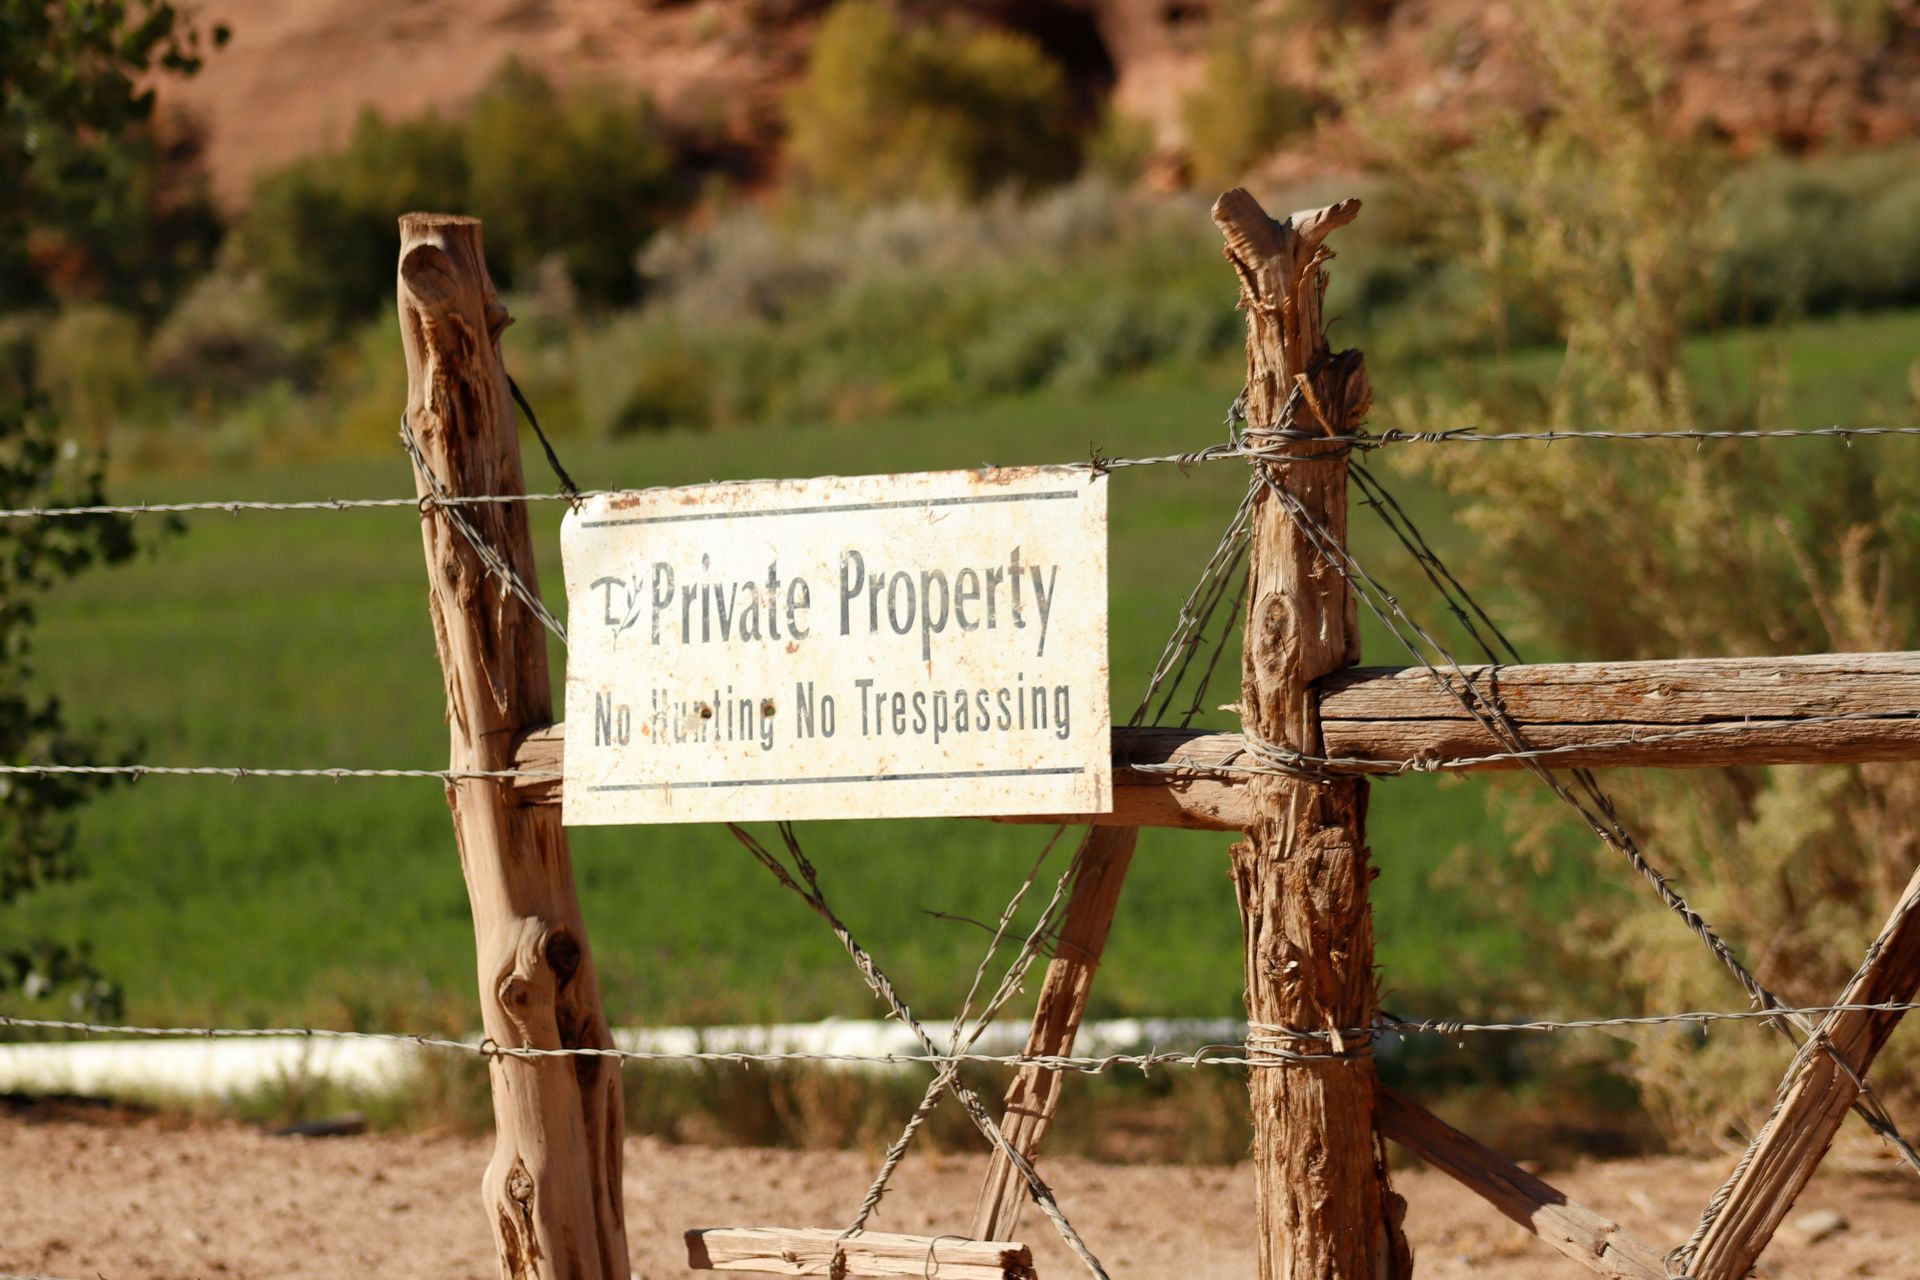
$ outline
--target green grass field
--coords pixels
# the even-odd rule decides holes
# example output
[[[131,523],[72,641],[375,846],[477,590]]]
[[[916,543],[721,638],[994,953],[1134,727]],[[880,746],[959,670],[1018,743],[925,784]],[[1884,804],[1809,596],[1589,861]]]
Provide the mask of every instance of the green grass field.
[[[80,818],[86,876],[0,911],[0,930],[90,939],[100,963],[125,983],[132,1019],[242,1025],[296,1021],[405,1030],[428,1018],[469,1018],[474,962],[464,892],[442,793],[433,781],[245,781],[152,778],[100,798]],[[440,677],[427,615],[417,517],[406,509],[336,513],[197,515],[151,559],[69,584],[48,605],[39,639],[42,674],[76,718],[141,743],[140,758],[159,764],[441,767],[447,756]],[[878,1011],[827,931],[717,827],[576,830],[574,858],[611,1017],[618,1024],[873,1016]],[[1096,396],[1033,398],[970,412],[859,425],[651,435],[612,445],[561,444],[575,478],[591,487],[1042,462],[1187,449],[1217,438],[1235,374],[1153,378]],[[927,912],[992,918],[1046,837],[1042,828],[950,820],[811,824],[802,830],[831,898],[915,1006],[946,1013],[964,990],[985,935]],[[1502,839],[1479,784],[1414,778],[1378,784],[1371,815],[1379,960],[1397,1011],[1443,1012],[1529,963],[1517,931],[1463,892],[1434,888],[1441,864]],[[1136,859],[1096,996],[1096,1013],[1225,1014],[1239,1009],[1240,939],[1222,835],[1150,832]],[[1112,670],[1116,720],[1129,713],[1182,598],[1234,506],[1245,472],[1221,466],[1124,470],[1112,477]],[[1796,423],[1884,420],[1902,398],[1920,327],[1909,313],[1700,345],[1694,355],[1704,373],[1724,365],[1730,387],[1764,364],[1790,372]],[[387,457],[243,472],[121,479],[121,499],[359,497],[411,492],[399,450]],[[1353,541],[1360,558],[1417,605],[1413,569],[1369,518],[1356,512]],[[1400,495],[1481,587],[1434,493],[1403,477]],[[560,601],[556,503],[533,508],[547,597]],[[1588,888],[1571,863],[1535,886],[1541,912]],[[1238,664],[1228,660],[1208,705],[1232,701]],[[1368,660],[1396,664],[1402,657],[1369,630]],[[529,441],[530,485],[552,487]],[[1374,371],[1384,399],[1398,374]]]

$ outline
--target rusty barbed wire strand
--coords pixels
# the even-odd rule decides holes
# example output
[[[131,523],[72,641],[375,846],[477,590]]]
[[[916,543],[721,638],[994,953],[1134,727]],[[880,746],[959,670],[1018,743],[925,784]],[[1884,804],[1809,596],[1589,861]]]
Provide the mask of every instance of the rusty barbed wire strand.
[[[967,1022],[976,995],[1022,901],[1037,879],[1040,869],[1068,827],[1061,823],[1046,842],[1023,881],[1003,909],[952,1026],[948,1044],[949,1055],[971,1048],[1003,1005],[1017,991],[1053,924],[1069,883],[1082,862],[1088,844],[1085,839],[1057,881],[1052,898],[1029,931],[1021,949],[978,1018],[968,1027]],[[843,1240],[861,1232],[887,1190],[890,1180],[919,1130],[946,1091],[958,1064],[947,1064],[934,1078],[893,1144],[888,1148],[851,1225],[842,1234]]]
[[[1573,754],[1702,738],[1729,737],[1821,724],[1878,722],[1899,723],[1920,719],[1920,709],[1889,711],[1868,711],[1734,721],[1648,733],[1640,733],[1464,757],[1389,759],[1311,755],[1242,735],[1244,749],[1254,762],[1203,761],[1177,756],[1165,761],[1130,761],[1123,755],[1115,759],[1116,767],[1142,773],[1203,773],[1236,776],[1276,774],[1322,781],[1341,776],[1393,777],[1414,774],[1469,770],[1506,762],[1546,761]],[[0,765],[0,775],[47,776],[74,775],[207,777],[234,780],[269,779],[392,779],[556,781],[565,775],[555,770],[456,770],[336,767],[179,766],[137,763],[114,765],[31,764]]]
[[[1393,427],[1383,432],[1336,436],[1281,430],[1254,433],[1267,439],[1345,445],[1347,452],[1407,444],[1492,443],[1629,442],[1810,439],[1843,439],[1920,436],[1920,426],[1831,427],[1741,430],[1615,431],[1554,431],[1484,433],[1469,427],[1430,431],[1404,431]],[[328,511],[420,507],[421,498],[329,498],[294,500],[222,499],[187,501],[0,508],[0,519],[50,519],[113,515]],[[1100,473],[1140,467],[1168,465],[1183,469],[1202,463],[1233,460],[1279,462],[1304,460],[1309,456],[1232,440],[1184,452],[1146,456],[1105,456],[1096,451],[1088,461],[1059,464],[1061,469]],[[583,499],[659,492],[672,486],[465,496],[437,495],[425,501],[436,507],[559,502],[575,505]],[[717,484],[764,483],[777,478],[763,480],[712,482]],[[1337,450],[1311,455],[1320,458],[1338,455]]]
[[[0,765],[0,776],[124,776],[136,779],[147,776],[217,777],[235,781],[258,779],[307,779],[337,781],[348,779],[432,779],[444,782],[480,779],[517,780],[562,780],[562,772],[543,770],[477,770],[328,767],[173,766],[148,764],[102,765],[27,764],[23,765]]]
[[[1094,1074],[1116,1067],[1152,1068],[1164,1065],[1215,1066],[1273,1066],[1354,1058],[1356,1053],[1296,1054],[1251,1060],[1229,1056],[1246,1044],[1208,1044],[1185,1049],[1111,1054],[1069,1055],[994,1054],[977,1052],[867,1053],[802,1050],[639,1050],[603,1047],[530,1048],[401,1032],[375,1032],[296,1027],[240,1028],[98,1024],[74,1020],[39,1019],[0,1014],[0,1028],[73,1032],[78,1034],[166,1040],[262,1040],[295,1039],[390,1042],[488,1057],[602,1057],[654,1063],[732,1063],[751,1065],[809,1062],[883,1066],[962,1064],[1014,1067],[1032,1066]],[[1775,1009],[1689,1010],[1658,1014],[1481,1022],[1442,1018],[1412,1019],[1384,1016],[1369,1027],[1330,1029],[1249,1023],[1248,1031],[1283,1039],[1329,1041],[1335,1037],[1355,1042],[1378,1036],[1459,1038],[1464,1036],[1644,1029],[1671,1025],[1701,1029],[1715,1024],[1761,1022],[1787,1015],[1824,1016],[1837,1013],[1907,1013],[1920,1011],[1920,1000],[1785,1006]],[[87,1041],[20,1041],[0,1044],[1,1049]]]

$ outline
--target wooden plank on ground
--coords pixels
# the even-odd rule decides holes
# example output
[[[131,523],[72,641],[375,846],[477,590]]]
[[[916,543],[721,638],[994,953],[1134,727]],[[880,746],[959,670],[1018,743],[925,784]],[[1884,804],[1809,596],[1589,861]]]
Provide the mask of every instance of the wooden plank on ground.
[[[1702,1239],[1689,1271],[1700,1280],[1741,1280],[1746,1277],[1820,1163],[1858,1093],[1854,1079],[1833,1060],[1837,1053],[1861,1079],[1903,1015],[1899,1012],[1840,1012],[1828,1014],[1818,1034],[1834,1051],[1801,1054],[1779,1089],[1780,1103],[1763,1128],[1750,1162],[1732,1188],[1730,1198]],[[1891,916],[1869,950],[1869,959],[1835,1004],[1911,1003],[1920,987],[1920,869],[1916,871]]]
[[[953,1236],[926,1237],[868,1232],[844,1239],[835,1229],[712,1228],[688,1230],[685,1235],[690,1268],[729,1271],[746,1271],[785,1276],[936,1276],[943,1280],[1032,1280],[1035,1274],[1029,1247],[1017,1243],[972,1241]],[[843,1263],[835,1270],[836,1254]]]
[[[1380,1091],[1380,1111],[1383,1134],[1466,1186],[1504,1215],[1567,1257],[1612,1280],[1668,1280],[1660,1252],[1631,1236],[1607,1217],[1568,1200],[1563,1193],[1525,1171],[1504,1156],[1447,1124],[1398,1091],[1383,1086]]]
[[[1101,827],[1090,834],[1039,997],[1025,1053],[1032,1056],[1070,1054],[1091,995],[1092,985],[1139,834],[1137,828]],[[1010,1145],[1033,1162],[1058,1105],[1063,1072],[1026,1065],[1017,1071],[1007,1093],[1001,1128]],[[976,1210],[973,1235],[980,1240],[1007,1240],[1016,1228],[1020,1211],[1029,1198],[1028,1186],[1003,1149],[995,1148]]]

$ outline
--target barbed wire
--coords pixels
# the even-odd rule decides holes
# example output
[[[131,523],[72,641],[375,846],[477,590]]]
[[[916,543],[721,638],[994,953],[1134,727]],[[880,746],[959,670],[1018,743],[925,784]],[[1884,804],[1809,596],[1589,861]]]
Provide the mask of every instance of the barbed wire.
[[[309,1040],[389,1042],[487,1057],[527,1058],[594,1057],[649,1063],[726,1063],[754,1065],[806,1062],[885,1066],[968,1064],[1016,1067],[1030,1066],[1095,1074],[1116,1066],[1147,1068],[1164,1065],[1273,1066],[1356,1057],[1355,1051],[1320,1054],[1278,1053],[1257,1044],[1208,1044],[1186,1049],[1087,1055],[992,1054],[979,1052],[863,1053],[816,1050],[648,1050],[601,1047],[546,1048],[505,1046],[488,1039],[475,1041],[412,1033],[287,1027],[239,1028],[98,1024],[75,1020],[40,1019],[0,1015],[0,1028],[55,1031],[145,1039],[190,1040]],[[1702,1028],[1715,1024],[1761,1022],[1786,1016],[1823,1017],[1837,1013],[1907,1013],[1920,1011],[1920,1000],[1783,1006],[1769,1009],[1705,1010],[1582,1018],[1546,1018],[1484,1022],[1442,1018],[1405,1019],[1386,1014],[1368,1027],[1331,1029],[1248,1023],[1248,1031],[1260,1038],[1361,1043],[1378,1036],[1460,1038],[1467,1036],[1642,1029],[1674,1025]],[[1260,1057],[1234,1057],[1230,1054],[1258,1048]],[[16,1042],[16,1045],[72,1042]]]
[[[1260,440],[1283,442],[1279,445],[1233,440],[1178,453],[1140,456],[1109,456],[1095,452],[1087,461],[1059,464],[1062,469],[1099,473],[1148,466],[1174,466],[1183,470],[1202,463],[1233,460],[1275,462],[1304,461],[1309,457],[1284,448],[1285,441],[1344,446],[1349,451],[1410,444],[1492,444],[1501,443],[1743,441],[1822,438],[1837,439],[1920,436],[1920,426],[1831,426],[1816,428],[1646,431],[1556,430],[1487,433],[1471,427],[1426,431],[1388,430],[1335,436],[1288,430],[1255,432]],[[559,492],[376,498],[324,498],[291,500],[231,499],[0,508],[0,519],[49,519],[120,515],[342,511],[364,509],[454,507],[494,504],[576,503],[587,498],[632,496],[663,492],[674,485]],[[769,483],[770,479],[711,482],[717,484]],[[1311,455],[1321,461],[1341,452],[1337,449]]]
[[[1205,773],[1234,776],[1277,775],[1325,781],[1340,776],[1396,777],[1405,775],[1480,769],[1507,762],[1519,764],[1593,752],[1838,723],[1903,723],[1920,719],[1920,709],[1899,709],[1733,721],[1654,732],[1640,732],[1555,745],[1466,756],[1393,758],[1311,755],[1242,735],[1243,750],[1254,759],[1250,763],[1196,760],[1179,756],[1163,761],[1131,761],[1121,754],[1114,760],[1115,767],[1147,774]],[[67,775],[215,777],[229,779],[391,779],[563,781],[564,772],[553,770],[456,770],[336,767],[177,766],[131,763],[115,765],[24,764],[0,765],[0,775],[56,776]]]
[[[569,642],[566,627],[548,610],[538,591],[525,581],[504,553],[500,552],[466,517],[458,505],[441,503],[438,508],[447,521],[462,537],[485,568],[496,577],[511,594],[520,600],[538,621],[565,646]],[[401,414],[399,439],[428,495],[435,499],[443,500],[453,496],[426,460],[406,416]],[[578,502],[578,495],[563,470],[560,476],[569,490],[570,501]]]
[[[562,780],[561,772],[542,770],[446,770],[401,768],[201,766],[175,766],[134,763],[121,765],[18,764],[0,765],[0,776],[124,776],[136,779],[147,776],[217,777],[237,781],[251,779],[308,779],[338,781],[345,779],[432,779],[444,782],[479,779],[518,780]]]
[[[816,869],[802,848],[791,821],[775,824],[792,865],[791,871],[747,830],[735,822],[726,824],[727,830],[786,888],[802,899],[835,935],[870,991],[887,1006],[892,1016],[911,1032],[925,1054],[934,1059],[942,1054],[931,1033],[908,1007],[889,978],[825,898]],[[1010,1141],[976,1092],[958,1077],[957,1063],[944,1063],[934,1083],[951,1094],[974,1125],[1020,1175],[1034,1201],[1064,1241],[1097,1280],[1109,1280],[1106,1271],[1059,1206],[1053,1192],[1035,1168],[1032,1160]],[[1031,943],[1044,927],[1044,918],[1029,940],[1029,945],[1008,969],[1008,981],[1016,985],[1032,955]],[[883,1191],[891,1169],[885,1164],[861,1211],[862,1218]],[[923,1103],[898,1144],[902,1152],[930,1103]],[[992,1010],[985,1010],[978,1021],[981,1028],[992,1017]],[[981,963],[982,970],[992,960],[991,948]],[[898,1157],[890,1152],[887,1160],[897,1163]]]
[[[1377,435],[1355,437],[1378,445],[1450,443],[1551,443],[1563,441],[1612,441],[1635,442],[1834,438],[1845,439],[1896,436],[1920,436],[1920,426],[1887,426],[1853,427],[1833,425],[1819,428],[1735,429],[1695,429],[1664,431],[1556,430],[1483,433],[1471,427],[1429,432],[1409,432],[1391,428]]]

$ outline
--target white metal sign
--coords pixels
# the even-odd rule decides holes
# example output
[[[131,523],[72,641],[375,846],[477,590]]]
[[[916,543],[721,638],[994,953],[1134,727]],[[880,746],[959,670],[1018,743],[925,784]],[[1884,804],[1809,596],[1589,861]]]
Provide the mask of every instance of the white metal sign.
[[[567,824],[1104,812],[1112,808],[1108,687],[1106,482],[1067,467],[721,484],[591,498],[565,519],[562,540],[569,609],[564,815]]]

